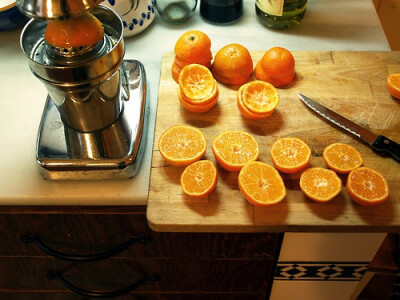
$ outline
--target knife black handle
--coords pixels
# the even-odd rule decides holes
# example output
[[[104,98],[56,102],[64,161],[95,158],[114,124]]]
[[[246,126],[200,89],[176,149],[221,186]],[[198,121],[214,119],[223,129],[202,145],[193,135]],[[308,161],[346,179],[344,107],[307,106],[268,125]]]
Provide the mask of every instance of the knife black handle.
[[[371,145],[373,149],[379,152],[384,152],[388,154],[398,162],[400,163],[400,146],[399,144],[384,136],[380,135],[379,135],[372,145]]]

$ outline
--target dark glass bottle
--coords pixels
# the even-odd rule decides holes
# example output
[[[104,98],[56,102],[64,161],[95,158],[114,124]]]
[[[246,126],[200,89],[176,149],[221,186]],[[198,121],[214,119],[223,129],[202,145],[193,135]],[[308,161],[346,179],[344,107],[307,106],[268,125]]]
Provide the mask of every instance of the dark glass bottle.
[[[243,0],[201,0],[200,5],[200,13],[203,18],[212,23],[217,24],[228,24],[236,21],[242,16],[243,12]]]
[[[306,12],[307,0],[256,0],[255,8],[257,16],[260,22],[270,28],[279,29],[289,29],[298,26],[302,20]]]

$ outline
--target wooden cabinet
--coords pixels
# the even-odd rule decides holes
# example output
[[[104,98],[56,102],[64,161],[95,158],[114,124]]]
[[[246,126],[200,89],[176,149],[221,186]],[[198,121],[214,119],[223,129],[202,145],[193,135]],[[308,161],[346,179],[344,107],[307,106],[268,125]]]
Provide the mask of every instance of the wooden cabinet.
[[[84,290],[102,292],[119,290],[141,279],[145,274],[159,277],[158,281],[146,281],[134,290],[121,298],[134,299],[247,299],[265,299],[271,287],[276,260],[282,236],[278,233],[162,233],[152,231],[147,225],[146,214],[146,207],[137,206],[133,207],[4,207],[0,209],[0,291],[0,298],[9,299],[21,299],[29,295],[29,299],[76,299],[77,295],[69,290],[56,279],[48,279],[49,271],[55,271],[72,284]],[[107,251],[115,248],[136,236],[143,236],[150,240],[145,243],[135,243],[125,250],[110,257],[96,261],[84,262],[63,260],[46,253],[33,242],[28,242],[21,237],[35,236],[44,244],[58,252],[70,255],[88,255]]]

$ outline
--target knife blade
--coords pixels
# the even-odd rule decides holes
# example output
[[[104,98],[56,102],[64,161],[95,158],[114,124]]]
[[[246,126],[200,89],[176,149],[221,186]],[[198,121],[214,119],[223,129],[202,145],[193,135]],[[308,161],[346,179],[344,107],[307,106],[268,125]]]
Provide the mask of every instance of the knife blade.
[[[299,97],[305,105],[318,114],[330,122],[350,133],[358,138],[368,145],[374,150],[378,152],[382,152],[387,154],[400,163],[400,145],[392,140],[382,135],[378,135],[368,130],[348,119],[333,111],[312,99],[298,92]]]

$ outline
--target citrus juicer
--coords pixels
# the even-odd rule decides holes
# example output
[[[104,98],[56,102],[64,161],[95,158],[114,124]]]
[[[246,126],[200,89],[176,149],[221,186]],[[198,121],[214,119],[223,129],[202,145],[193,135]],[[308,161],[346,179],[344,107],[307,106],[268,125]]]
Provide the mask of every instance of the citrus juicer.
[[[36,149],[36,158],[41,175],[46,179],[56,180],[61,179],[116,179],[131,178],[137,174],[143,154],[146,140],[149,104],[145,70],[142,64],[136,60],[124,59],[125,50],[122,36],[123,26],[120,17],[112,10],[99,4],[100,0],[17,0],[17,6],[26,15],[32,18],[23,29],[20,40],[21,47],[28,59],[31,71],[45,86],[48,93],[38,133]],[[73,17],[89,11],[101,22],[104,29],[104,37],[96,44],[91,46],[66,48],[50,46],[45,40],[44,35],[48,21]]]

